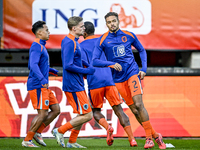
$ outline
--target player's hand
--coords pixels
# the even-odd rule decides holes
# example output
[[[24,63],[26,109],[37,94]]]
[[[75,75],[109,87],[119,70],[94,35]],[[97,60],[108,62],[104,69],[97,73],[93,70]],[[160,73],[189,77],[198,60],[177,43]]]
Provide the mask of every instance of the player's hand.
[[[114,69],[118,71],[122,71],[122,66],[118,63],[117,62],[114,66]]]
[[[142,81],[146,75],[146,73],[142,71],[139,71],[138,76],[139,76]]]
[[[48,89],[49,85],[47,84],[42,85],[43,87]]]
[[[59,71],[53,68],[49,68],[49,74],[51,74],[55,76],[58,76],[58,73]]]
[[[88,69],[89,69],[89,70],[88,74],[91,75],[93,75],[95,71],[95,68],[90,66],[91,67],[86,68]]]

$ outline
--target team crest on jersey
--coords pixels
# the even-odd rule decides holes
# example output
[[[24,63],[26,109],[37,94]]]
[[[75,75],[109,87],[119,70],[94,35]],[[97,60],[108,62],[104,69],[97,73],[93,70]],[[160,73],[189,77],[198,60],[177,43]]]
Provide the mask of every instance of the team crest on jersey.
[[[124,43],[127,42],[127,38],[128,37],[124,36],[121,38]]]
[[[48,106],[49,104],[49,100],[45,100],[45,105]]]
[[[88,108],[88,104],[84,104],[83,106],[84,110],[87,110]]]
[[[118,45],[113,47],[113,52],[115,57],[120,57],[125,55],[125,49],[124,45]]]

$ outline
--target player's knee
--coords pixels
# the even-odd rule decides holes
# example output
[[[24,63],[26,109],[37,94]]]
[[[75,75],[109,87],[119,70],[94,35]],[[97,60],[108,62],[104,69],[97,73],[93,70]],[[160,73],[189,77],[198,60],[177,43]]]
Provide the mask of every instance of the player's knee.
[[[51,111],[54,115],[56,118],[60,113],[60,108],[59,104],[55,104],[50,106]]]
[[[138,111],[142,110],[144,106],[143,103],[136,103],[135,106],[136,110]]]
[[[130,108],[132,112],[135,116],[138,116],[139,114],[138,110],[134,107],[135,108]]]
[[[60,113],[60,107],[58,107],[54,112],[55,116],[58,116]]]
[[[42,119],[46,119],[48,115],[48,111],[42,111],[44,112],[40,112],[38,115],[38,117]]]
[[[45,121],[48,116],[48,113],[42,113],[44,114],[39,114],[38,117],[37,121],[40,122],[41,122]]]

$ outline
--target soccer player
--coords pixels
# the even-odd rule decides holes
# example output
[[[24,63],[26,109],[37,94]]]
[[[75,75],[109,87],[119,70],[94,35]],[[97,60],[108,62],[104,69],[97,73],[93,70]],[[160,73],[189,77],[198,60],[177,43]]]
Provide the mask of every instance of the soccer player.
[[[82,61],[81,56],[81,50],[80,46],[78,42],[78,38],[83,35],[85,29],[84,25],[83,18],[77,16],[73,16],[68,19],[68,23],[69,33],[62,41],[61,46],[62,64],[63,68],[63,91],[64,91],[67,98],[67,100],[73,108],[73,112],[78,114],[77,116],[63,125],[58,128],[55,128],[52,132],[55,137],[56,137],[57,141],[60,146],[65,147],[63,135],[68,130],[72,129],[72,131],[69,140],[66,147],[73,148],[71,147],[78,148],[87,148],[83,146],[82,146],[75,142],[78,136],[78,135],[83,123],[85,123],[91,120],[93,116],[91,107],[89,103],[89,101],[84,88],[84,83],[83,76],[89,74],[93,74],[95,71],[94,67],[90,66],[87,62]]]
[[[114,12],[110,12],[105,15],[105,19],[107,27],[108,27],[109,31],[102,35],[97,41],[93,55],[93,65],[97,67],[108,67],[113,68],[112,73],[113,79],[118,90],[121,95],[124,99],[127,104],[138,121],[144,129],[146,134],[146,142],[144,146],[145,149],[154,147],[154,143],[151,137],[153,137],[159,146],[160,149],[165,149],[166,147],[165,143],[162,140],[162,134],[158,133],[153,129],[149,120],[149,116],[147,111],[143,104],[142,95],[143,93],[140,80],[144,79],[146,74],[147,66],[147,57],[146,52],[134,33],[122,30],[119,29],[119,23],[118,14]],[[135,47],[138,51],[142,62],[142,69],[140,70],[135,60],[132,52],[131,45]],[[100,59],[102,52],[105,53],[106,57],[108,61],[104,61]]]
[[[30,95],[30,98],[34,109],[37,109],[38,115],[33,119],[29,130],[26,137],[25,138],[22,143],[22,146],[27,147],[38,147],[32,141],[33,137],[36,141],[36,142],[43,146],[46,146],[42,138],[41,133],[45,127],[49,125],[60,113],[60,108],[58,102],[56,98],[50,89],[48,89],[49,84],[48,83],[49,78],[48,80],[49,73],[51,73],[55,75],[57,75],[57,70],[49,67],[49,56],[46,48],[45,47],[46,42],[49,38],[50,33],[46,24],[44,21],[38,21],[33,24],[32,28],[32,32],[35,34],[36,38],[32,44],[30,49],[29,52],[29,60],[28,67],[30,71],[28,78],[27,85],[27,89]],[[48,112],[49,108],[52,111]]]
[[[112,76],[110,68],[96,68],[94,74],[92,75],[87,75],[87,78],[89,90],[90,103],[91,102],[94,119],[107,130],[107,143],[110,147],[113,143],[113,128],[108,123],[105,119],[105,116],[101,113],[101,109],[103,105],[104,98],[105,96],[112,108],[119,119],[120,123],[123,127],[128,136],[129,142],[130,142],[130,146],[137,146],[137,144],[134,138],[130,124],[128,116],[124,113],[122,108],[121,105],[121,101],[116,87],[112,78]],[[83,60],[90,64],[92,61],[92,57],[95,46],[95,42],[99,39],[95,37],[94,34],[95,29],[93,24],[90,22],[86,22],[84,23],[85,27],[84,39],[86,40],[81,43],[82,57]],[[100,59],[105,60],[106,60],[106,56],[102,53]]]

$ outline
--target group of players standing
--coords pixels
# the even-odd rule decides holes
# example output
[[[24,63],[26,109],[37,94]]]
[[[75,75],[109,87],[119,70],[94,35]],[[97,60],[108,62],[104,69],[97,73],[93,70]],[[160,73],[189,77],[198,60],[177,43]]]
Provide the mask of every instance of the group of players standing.
[[[62,40],[61,47],[61,53],[63,72],[63,90],[69,102],[73,109],[73,113],[77,113],[77,116],[58,128],[53,129],[52,133],[55,137],[59,145],[63,147],[86,148],[76,142],[78,135],[83,124],[89,121],[93,118],[103,127],[107,130],[107,143],[110,147],[113,143],[113,127],[109,125],[101,111],[103,106],[104,96],[111,106],[124,130],[127,134],[131,148],[138,145],[134,137],[128,117],[124,112],[121,105],[122,102],[120,98],[119,93],[145,131],[146,135],[145,149],[154,147],[153,137],[161,150],[167,148],[162,139],[162,135],[154,130],[150,123],[148,113],[143,103],[142,96],[143,93],[141,84],[141,80],[145,78],[147,67],[147,57],[146,52],[134,33],[119,29],[119,21],[118,14],[114,12],[110,12],[105,15],[105,20],[109,31],[98,38],[94,35],[95,30],[94,25],[90,22],[83,22],[83,18],[77,16],[69,17],[68,24],[69,34]],[[32,141],[34,138],[40,145],[47,146],[42,138],[41,133],[60,113],[60,107],[53,93],[48,87],[48,79],[49,73],[57,75],[58,71],[49,67],[49,56],[45,46],[46,42],[49,38],[50,33],[44,21],[38,21],[32,25],[32,30],[36,37],[29,51],[29,69],[30,71],[27,83],[27,87],[34,109],[37,109],[38,114],[33,120],[27,135],[23,141],[21,146],[28,147],[38,147]],[[131,45],[137,49],[141,58],[142,66],[140,71],[132,52]],[[70,138],[65,146],[63,134],[72,128]],[[89,92],[87,96],[84,87],[84,80],[85,76],[87,79]],[[85,40],[79,44],[78,40],[81,35]]]

